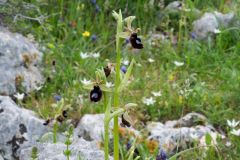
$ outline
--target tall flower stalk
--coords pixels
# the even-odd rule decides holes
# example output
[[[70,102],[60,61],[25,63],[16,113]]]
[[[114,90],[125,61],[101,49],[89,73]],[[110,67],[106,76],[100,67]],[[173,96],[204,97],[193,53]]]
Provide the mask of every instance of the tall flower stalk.
[[[114,99],[114,109],[117,110],[119,106],[119,93],[118,89],[120,84],[120,74],[121,56],[120,43],[120,39],[119,34],[122,33],[123,26],[122,15],[120,10],[118,16],[117,21],[117,25],[116,42],[116,75],[115,82]],[[114,159],[117,160],[119,159],[119,138],[118,121],[118,116],[115,116],[114,119]]]
[[[100,101],[103,93],[105,110],[104,127],[104,144],[105,160],[109,159],[108,155],[109,151],[109,124],[112,119],[114,119],[113,138],[114,136],[114,160],[119,160],[119,137],[118,116],[125,114],[127,117],[127,110],[131,107],[137,106],[133,103],[129,103],[124,106],[120,106],[119,99],[119,95],[122,90],[126,88],[135,60],[133,59],[130,64],[126,72],[123,77],[120,69],[121,61],[121,45],[122,39],[129,38],[133,48],[142,49],[143,45],[141,43],[141,39],[137,37],[137,32],[139,29],[134,30],[131,26],[132,21],[136,18],[133,16],[126,17],[123,21],[122,15],[120,10],[118,14],[113,10],[113,15],[117,22],[116,45],[116,61],[115,74],[116,72],[115,79],[115,86],[114,91],[106,86],[107,82],[107,78],[110,73],[109,68],[99,69],[96,72],[96,81],[91,84],[85,85],[84,88],[91,90],[90,95],[90,100],[94,102]],[[125,33],[123,31],[123,27],[125,21],[127,25]],[[110,93],[113,92],[113,109],[112,104]]]

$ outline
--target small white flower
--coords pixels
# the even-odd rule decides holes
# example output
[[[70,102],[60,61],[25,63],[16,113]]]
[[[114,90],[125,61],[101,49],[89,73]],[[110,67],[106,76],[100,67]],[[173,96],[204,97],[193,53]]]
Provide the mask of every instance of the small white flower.
[[[213,33],[214,32],[216,34],[218,34],[222,32],[218,29],[214,29]]]
[[[84,78],[82,81],[81,79],[81,83],[85,85],[87,85],[91,84],[91,80],[88,80]]]
[[[35,89],[36,90],[38,91],[42,89],[43,86],[36,86]]]
[[[19,93],[18,93],[13,96],[19,100],[23,100],[24,96],[24,93],[21,94]]]
[[[199,138],[199,137],[196,133],[192,133],[191,132],[190,137],[195,140]]]
[[[237,130],[233,129],[230,133],[237,136],[240,136],[240,129]]]
[[[151,58],[148,58],[148,62],[151,63],[155,62],[155,60]]]
[[[143,66],[139,63],[135,64],[139,67],[141,67]]]
[[[154,97],[146,98],[144,97],[142,100],[144,104],[148,105],[146,106],[152,105],[157,101],[152,98]]]
[[[233,144],[229,141],[227,141],[225,145],[228,147],[229,147]]]
[[[98,51],[97,53],[93,53],[91,56],[94,58],[99,58],[100,57],[100,53]]]
[[[152,91],[151,94],[152,92],[153,96],[158,97],[162,96],[162,95],[161,91],[156,92]]]
[[[85,53],[81,52],[80,55],[82,59],[85,59],[91,57],[87,54],[89,53]]]
[[[111,82],[106,82],[106,87],[110,88],[114,86],[115,85]]]
[[[231,120],[233,121],[227,120],[227,125],[232,128],[235,128],[240,122],[240,121],[235,121],[235,119]]]
[[[127,66],[128,64],[129,66],[129,60],[126,59],[122,61],[122,64]]]
[[[184,65],[184,62],[174,61],[174,64],[178,67],[180,67]]]

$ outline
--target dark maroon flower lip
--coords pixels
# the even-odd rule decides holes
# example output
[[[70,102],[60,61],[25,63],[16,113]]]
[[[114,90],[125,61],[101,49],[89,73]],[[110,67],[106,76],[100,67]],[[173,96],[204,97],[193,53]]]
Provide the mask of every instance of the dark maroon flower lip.
[[[102,92],[99,86],[93,86],[95,87],[91,90],[90,95],[90,100],[94,102],[97,102],[101,100],[102,96]]]
[[[108,77],[110,75],[111,71],[111,70],[107,65],[104,69],[105,76]]]
[[[133,48],[138,49],[142,49],[143,48],[143,44],[141,43],[141,39],[137,37],[137,33],[132,33],[129,39],[130,39],[130,42]]]
[[[124,127],[126,126],[129,127],[131,126],[130,122],[129,122],[125,119],[123,113],[121,117],[122,119],[122,121],[121,126]]]
[[[50,119],[48,119],[42,124],[46,126],[47,125],[50,123]]]
[[[68,113],[67,110],[63,110],[62,113],[63,117],[66,118],[68,117]]]

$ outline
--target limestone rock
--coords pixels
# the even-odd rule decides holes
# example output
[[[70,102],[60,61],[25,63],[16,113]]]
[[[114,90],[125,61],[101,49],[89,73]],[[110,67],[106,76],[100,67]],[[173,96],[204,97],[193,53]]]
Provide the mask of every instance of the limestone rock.
[[[0,0],[0,4],[3,4],[7,2],[7,0]],[[0,158],[0,160],[1,160],[1,159]]]
[[[216,12],[210,13],[208,12],[203,15],[200,19],[194,21],[193,24],[193,31],[196,35],[198,40],[199,39],[205,39],[208,35],[212,33],[212,34],[216,33],[216,30],[219,29],[221,28],[219,27],[228,27],[232,21],[234,17],[234,13],[223,14],[215,11]]]
[[[104,132],[104,114],[85,114],[81,119],[78,125],[75,130],[75,136],[84,138],[86,140],[90,141],[94,140],[97,141],[101,141],[103,140]],[[125,133],[126,132],[139,136],[141,134],[133,128],[132,127],[119,127],[119,129]],[[109,130],[109,138],[112,138],[113,123],[113,119],[110,123]],[[121,120],[119,117],[119,126],[120,126]]]
[[[102,140],[104,133],[104,114],[94,114],[96,115],[89,114],[85,114],[81,119],[76,129],[75,130],[75,134],[80,137],[82,137],[86,140],[90,140],[88,141],[95,140]],[[111,121],[110,125],[110,128],[113,128],[113,123]]]
[[[31,146],[36,143],[37,140],[48,130],[46,126],[43,125],[44,121],[36,117],[33,112],[19,107],[12,101],[10,97],[2,96],[0,96],[0,146],[2,154],[5,160],[6,159],[18,159],[19,155],[21,149]]]
[[[159,122],[151,122],[147,125],[147,129],[151,135],[147,138],[151,140],[156,140],[160,143],[159,144],[166,152],[171,154],[177,147],[180,148],[187,148],[189,144],[196,140],[199,140],[203,138],[206,134],[215,135],[220,135],[214,128],[213,126],[207,123],[207,121],[206,117],[200,114],[196,113],[190,113],[178,120],[170,121],[168,121],[164,124]]]
[[[182,5],[183,5],[181,1],[176,1],[169,3],[166,7],[167,10],[170,10],[175,11],[173,10],[177,11],[175,10],[181,10],[182,9]]]
[[[71,145],[70,146],[71,154],[70,159],[77,160],[79,157],[84,160],[104,160],[104,153],[103,151],[99,149],[96,142],[88,142],[81,138],[82,139],[75,139]],[[63,143],[57,142],[59,143],[54,144],[50,143],[38,143],[35,147],[37,148],[38,154],[38,160],[66,160],[66,158],[64,154],[63,153],[65,149],[66,151],[66,145]],[[27,148],[21,151],[20,159],[23,160],[29,160],[29,157],[31,157],[32,147]],[[112,160],[111,156],[109,160]]]
[[[26,92],[28,92],[34,89],[43,82],[43,78],[40,71],[39,66],[42,59],[42,54],[36,47],[33,43],[23,36],[17,33],[12,33],[3,28],[0,27],[0,94],[5,95],[10,95],[15,93],[18,86],[23,86]]]

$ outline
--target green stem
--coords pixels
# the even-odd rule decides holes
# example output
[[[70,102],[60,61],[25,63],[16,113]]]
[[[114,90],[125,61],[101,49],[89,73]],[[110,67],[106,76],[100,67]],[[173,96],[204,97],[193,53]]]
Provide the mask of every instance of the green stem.
[[[116,77],[115,82],[114,99],[114,109],[117,110],[119,105],[119,94],[118,90],[120,83],[120,66],[121,60],[120,43],[120,37],[118,36],[122,31],[122,18],[121,20],[119,17],[117,26],[116,43],[116,54],[117,52],[116,61]],[[119,160],[119,137],[118,120],[118,116],[115,116],[114,119],[114,160]]]
[[[67,160],[70,160],[70,155],[68,153],[67,158]],[[69,145],[67,145],[67,151],[69,151]]]
[[[176,160],[178,156],[179,156],[186,153],[191,151],[194,150],[202,148],[214,147],[214,145],[205,145],[207,146],[202,146],[190,148],[177,153],[168,159],[171,160]],[[219,155],[218,149],[217,152]]]
[[[57,122],[54,123],[53,132],[53,143],[57,143],[57,134],[58,126]]]
[[[105,120],[109,117],[105,117],[108,115],[105,113],[104,128],[104,146],[105,160],[107,160],[110,158],[108,157],[109,151],[109,147],[108,149],[109,145],[109,134],[108,136],[109,132],[109,123]],[[106,112],[108,112],[107,109],[108,105],[108,101],[107,94],[108,93],[104,92],[104,105]]]
[[[105,156],[105,160],[108,160],[109,159],[108,155],[109,151],[109,147],[108,149],[109,145],[108,146],[109,142],[109,138],[108,134],[109,128],[109,123],[105,123],[104,128],[104,134],[105,132],[104,141],[104,148]]]

